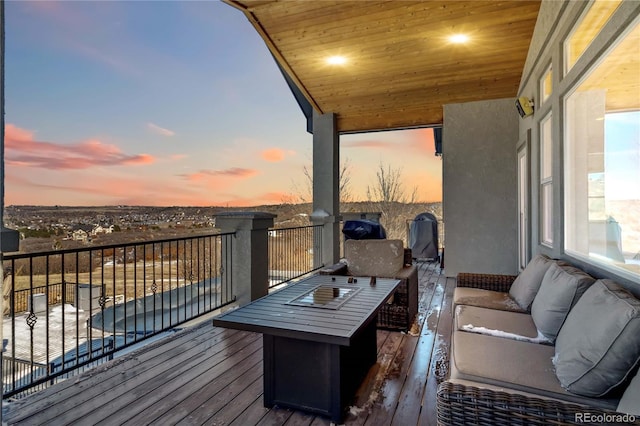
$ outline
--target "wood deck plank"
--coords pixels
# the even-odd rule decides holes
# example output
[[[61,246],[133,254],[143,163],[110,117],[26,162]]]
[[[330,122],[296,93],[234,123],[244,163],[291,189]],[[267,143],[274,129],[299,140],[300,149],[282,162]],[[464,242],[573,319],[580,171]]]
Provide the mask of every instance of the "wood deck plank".
[[[412,362],[424,363],[424,355],[420,350],[426,348],[430,350],[428,336],[434,332],[435,325],[424,320],[434,316],[437,318],[442,298],[443,289],[433,284],[423,282],[431,279],[431,274],[423,273],[421,287],[421,302],[429,306],[428,312],[419,319],[423,324],[420,330],[420,336],[410,336],[411,338],[406,339],[402,348],[396,355],[397,374],[390,374],[385,382],[381,393],[384,397],[380,404],[374,406],[365,424],[373,425],[386,424],[391,424],[397,411],[404,387],[412,367]]]
[[[56,384],[55,388],[49,388],[37,393],[40,395],[47,394],[49,398],[54,398],[62,400],[70,399],[85,390],[84,386],[78,385],[78,381],[71,381],[67,380]],[[131,361],[124,358],[116,358],[107,365],[100,365],[91,371],[95,373],[100,373],[105,380],[118,375],[122,372],[129,369]],[[209,338],[202,335],[201,330],[194,329],[188,330],[182,330],[176,333],[170,344],[180,345],[184,345],[185,350],[199,345],[198,340]],[[43,398],[24,398],[12,403],[20,407],[20,411],[37,411],[49,405]],[[159,354],[152,350],[140,354],[136,361],[143,362],[150,368],[155,364],[155,360]],[[165,346],[169,341],[153,342],[148,346],[150,349],[157,345]],[[211,340],[224,331],[221,329],[217,329],[211,335]],[[179,353],[176,349],[175,354]]]
[[[254,424],[269,410],[262,406],[262,395],[263,391],[262,374],[260,377],[255,380],[239,395],[227,404],[213,416],[203,423],[203,425],[217,426],[222,425],[229,425],[241,416],[246,411],[247,407],[257,400],[264,410],[260,417],[253,422],[249,423],[245,422],[244,424]]]
[[[455,279],[451,278],[443,278],[446,282],[445,294],[438,322],[436,339],[433,346],[429,374],[425,385],[425,389],[420,416],[418,420],[418,424],[431,426],[437,424],[436,396],[439,379],[446,372],[442,372],[443,364],[448,365],[448,357],[451,340],[452,318],[452,307],[453,293],[455,286]]]
[[[438,282],[435,286],[431,303],[417,346],[414,352],[415,356],[411,363],[403,389],[391,424],[394,425],[402,426],[416,423],[420,415],[421,403],[423,398],[424,386],[429,374],[432,356],[431,352],[436,338],[436,330],[437,326],[445,289],[445,283]]]
[[[168,422],[181,420],[189,415],[194,409],[202,404],[246,371],[250,369],[260,368],[262,357],[262,347],[260,338],[256,338],[243,349],[245,358],[236,357],[228,358],[213,366],[209,363],[200,366],[188,376],[181,380],[172,380],[167,378],[166,382],[156,391],[146,398],[145,405],[138,415],[133,416],[129,413],[125,419],[118,419],[120,424],[138,425],[153,414],[158,422]],[[187,389],[182,389],[183,385]]]
[[[178,388],[193,378],[201,375],[205,365],[212,367],[212,374],[216,373],[223,368],[229,368],[243,356],[245,349],[258,340],[258,336],[246,335],[229,345],[224,342],[220,342],[219,346],[221,350],[215,349],[205,350],[205,345],[201,343],[199,352],[194,354],[184,355],[176,359],[168,359],[162,364],[158,365],[156,370],[151,371],[139,369],[133,369],[129,371],[130,379],[120,383],[116,383],[90,400],[86,400],[82,405],[55,418],[56,421],[74,421],[81,416],[90,415],[106,421],[95,423],[112,424],[119,424],[140,412],[155,401],[154,395],[163,395],[168,389]],[[113,399],[106,401],[105,395],[116,395]],[[157,370],[165,372],[159,375]],[[222,363],[222,367],[217,366]]]
[[[264,403],[262,395],[262,383],[260,383],[260,396],[250,403],[250,405],[231,422],[228,426],[239,426],[254,425],[258,424],[265,415],[269,412],[269,408],[264,407]]]
[[[234,380],[224,386],[217,392],[202,404],[198,405],[190,405],[190,413],[180,421],[174,424],[179,424],[187,426],[196,424],[199,425],[211,420],[213,424],[221,424],[215,420],[218,412],[235,399],[244,400],[246,404],[251,398],[244,399],[240,396],[249,388],[251,384],[257,380],[262,381],[262,362],[258,361],[253,367],[245,371]],[[205,395],[210,394],[205,389],[202,393]],[[212,383],[212,388],[215,388],[216,383]]]
[[[106,404],[123,392],[127,383],[138,379],[145,374],[152,377],[162,375],[167,369],[165,362],[179,363],[191,358],[201,356],[204,348],[215,352],[214,347],[222,343],[230,344],[250,334],[237,335],[226,332],[209,333],[204,329],[185,334],[186,340],[168,341],[163,345],[159,345],[152,350],[142,352],[139,357],[125,357],[114,360],[115,362],[104,364],[73,379],[62,382],[60,387],[53,386],[37,394],[39,398],[26,398],[18,402],[16,410],[11,412],[16,417],[9,415],[7,421],[28,424],[41,424],[52,418],[57,419],[71,411],[71,415],[78,418],[93,411],[91,400],[98,399],[101,404]],[[60,401],[51,407],[50,400]],[[206,338],[212,336],[211,341]],[[182,342],[182,347],[178,346]]]

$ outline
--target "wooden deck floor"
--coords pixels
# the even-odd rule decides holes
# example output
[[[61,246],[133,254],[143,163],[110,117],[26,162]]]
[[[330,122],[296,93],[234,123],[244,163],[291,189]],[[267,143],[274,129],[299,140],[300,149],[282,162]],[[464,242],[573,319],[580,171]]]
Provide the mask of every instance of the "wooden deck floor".
[[[18,401],[5,403],[3,421],[9,424],[40,425],[46,424],[105,425],[258,425],[330,425],[329,419],[298,411],[278,408],[268,409],[263,406],[262,389],[262,338],[260,334],[212,327],[209,320],[94,369]],[[445,374],[451,324],[450,303],[455,281],[442,275],[437,263],[421,263],[419,277],[419,315],[411,334],[378,330],[378,360],[363,383],[345,420],[345,425],[431,425],[436,423],[435,394],[438,378]]]

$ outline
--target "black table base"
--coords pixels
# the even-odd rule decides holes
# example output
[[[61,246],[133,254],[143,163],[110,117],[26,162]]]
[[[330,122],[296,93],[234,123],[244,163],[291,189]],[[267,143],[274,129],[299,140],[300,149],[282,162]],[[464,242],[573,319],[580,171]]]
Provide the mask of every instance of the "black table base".
[[[376,317],[354,337],[351,345],[348,346],[263,334],[264,378],[264,407],[279,406],[303,410],[331,417],[332,422],[341,423],[345,408],[351,403],[353,396],[377,358],[376,331]]]

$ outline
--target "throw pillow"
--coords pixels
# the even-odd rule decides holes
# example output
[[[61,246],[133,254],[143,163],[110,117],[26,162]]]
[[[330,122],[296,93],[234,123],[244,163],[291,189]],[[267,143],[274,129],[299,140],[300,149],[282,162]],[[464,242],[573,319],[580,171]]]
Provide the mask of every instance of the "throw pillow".
[[[571,392],[585,396],[596,397],[603,396],[624,381],[640,360],[640,301],[615,282],[606,280],[599,280],[589,288],[569,314],[565,323],[561,329],[556,342],[554,362],[557,376],[562,386]]]
[[[523,271],[520,273],[511,286],[509,292],[510,297],[524,310],[530,312],[532,303],[540,287],[543,278],[549,267],[554,261],[541,253],[532,258]]]
[[[586,290],[590,286],[594,283],[595,279],[579,269],[571,266],[552,263],[549,267],[543,278],[540,288],[532,304],[531,313],[534,322],[538,330],[547,338],[553,342],[564,322],[568,313]]]

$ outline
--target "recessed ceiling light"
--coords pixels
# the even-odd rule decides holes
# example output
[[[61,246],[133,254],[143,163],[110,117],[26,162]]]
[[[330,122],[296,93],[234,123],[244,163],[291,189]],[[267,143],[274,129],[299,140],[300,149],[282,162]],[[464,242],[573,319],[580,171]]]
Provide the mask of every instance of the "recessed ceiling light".
[[[467,35],[463,34],[456,34],[449,37],[449,41],[453,43],[459,44],[466,43],[469,39],[469,37]]]
[[[331,56],[326,59],[327,63],[331,65],[342,65],[346,63],[348,61],[347,60],[344,56],[340,56],[336,55],[337,56]]]

